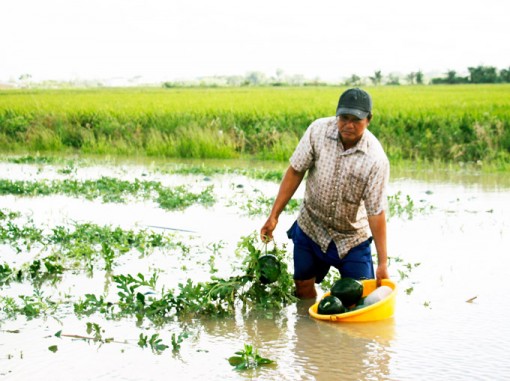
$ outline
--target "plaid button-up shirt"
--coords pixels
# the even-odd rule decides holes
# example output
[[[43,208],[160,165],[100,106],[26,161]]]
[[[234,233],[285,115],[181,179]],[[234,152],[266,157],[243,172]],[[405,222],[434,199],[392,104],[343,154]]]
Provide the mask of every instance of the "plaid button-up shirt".
[[[367,129],[358,143],[346,151],[341,142],[335,116],[316,120],[310,125],[300,141],[290,160],[290,164],[296,171],[303,172],[308,170],[304,200],[298,218],[298,223],[302,230],[320,246],[324,253],[332,240],[336,243],[340,258],[344,257],[351,248],[368,239],[371,236],[367,216],[377,215],[387,208],[387,185],[389,178],[389,162],[381,145],[374,135]]]

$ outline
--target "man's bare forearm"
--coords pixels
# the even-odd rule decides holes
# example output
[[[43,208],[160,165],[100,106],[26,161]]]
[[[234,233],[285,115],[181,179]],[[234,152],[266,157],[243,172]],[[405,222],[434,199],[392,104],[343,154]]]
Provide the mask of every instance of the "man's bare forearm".
[[[295,170],[292,166],[289,166],[280,185],[279,191],[276,198],[271,211],[270,216],[273,217],[278,218],[281,213],[298,188],[304,176],[305,172],[299,172]]]
[[[289,166],[280,185],[280,187],[269,217],[260,232],[262,240],[265,241],[272,239],[272,234],[278,222],[279,216],[299,186],[306,172],[298,172],[291,166]]]
[[[387,267],[387,261],[386,220],[386,216],[384,211],[377,215],[368,217],[369,224],[375,244],[378,258],[378,263],[376,273],[376,277],[379,284],[381,279],[389,278]]]

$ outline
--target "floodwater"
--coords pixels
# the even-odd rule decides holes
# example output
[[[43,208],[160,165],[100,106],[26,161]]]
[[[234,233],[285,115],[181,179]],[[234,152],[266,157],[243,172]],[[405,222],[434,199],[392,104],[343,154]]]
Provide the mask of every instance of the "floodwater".
[[[139,326],[134,319],[108,320],[98,314],[78,319],[72,311],[59,311],[57,316],[28,320],[21,316],[16,320],[0,320],[0,379],[17,380],[47,379],[58,380],[440,380],[510,380],[510,358],[506,352],[510,336],[510,219],[510,183],[508,176],[465,173],[403,171],[393,174],[389,194],[409,195],[417,208],[424,207],[412,216],[393,216],[388,223],[388,247],[390,258],[390,276],[399,285],[394,317],[383,321],[367,323],[334,323],[314,320],[306,312],[313,301],[302,301],[288,307],[280,313],[257,313],[229,318],[206,318],[172,322],[157,328],[145,321]],[[210,274],[211,243],[222,243],[214,259],[219,276],[228,276],[232,264],[239,260],[233,253],[240,238],[258,230],[265,220],[265,215],[249,216],[242,207],[245,201],[258,195],[275,196],[278,184],[233,175],[201,176],[168,175],[155,171],[148,164],[129,164],[77,167],[70,177],[83,179],[111,176],[126,179],[156,180],[168,185],[187,184],[197,190],[212,184],[219,201],[212,208],[193,206],[182,212],[169,212],[148,201],[134,201],[128,204],[109,204],[64,196],[28,197],[0,196],[0,208],[20,212],[41,227],[87,222],[131,229],[153,227],[156,231],[169,231],[192,248],[189,253],[157,251],[147,256],[131,253],[118,259],[114,270],[116,274],[150,274],[156,269],[161,273],[157,284],[168,289],[186,279],[207,280]],[[60,299],[76,299],[86,293],[100,294],[108,289],[106,273],[96,270],[91,278],[81,274],[66,274],[56,287],[45,286],[45,294]],[[6,179],[66,178],[52,166],[23,165],[0,163],[0,177]],[[235,371],[226,360],[245,345],[251,343],[261,356],[274,360],[277,364],[246,371]],[[140,332],[150,336],[156,332],[168,346],[172,333],[189,332],[178,351],[167,350],[158,355],[137,345]],[[67,337],[56,338],[55,333],[87,336],[86,322],[100,324],[104,336],[115,341],[101,344]],[[297,214],[282,214],[275,235],[276,243],[292,248],[284,233]],[[6,262],[17,268],[30,258],[1,245],[1,263]],[[0,289],[2,296],[31,295],[33,285],[13,283]],[[47,349],[54,344],[59,348],[55,353]],[[303,186],[295,196],[302,197]]]

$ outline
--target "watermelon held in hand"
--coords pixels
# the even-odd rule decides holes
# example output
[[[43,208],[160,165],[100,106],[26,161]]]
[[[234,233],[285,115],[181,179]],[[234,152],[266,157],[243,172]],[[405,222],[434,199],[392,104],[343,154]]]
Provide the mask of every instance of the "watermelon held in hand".
[[[363,286],[361,282],[352,278],[345,277],[338,280],[334,283],[331,289],[331,295],[336,296],[341,301],[343,305],[349,307],[357,303],[361,299],[363,292]]]
[[[318,305],[317,312],[318,314],[329,315],[336,314],[340,314],[346,312],[346,309],[340,300],[336,297],[332,295],[328,295],[321,300]]]
[[[266,284],[270,284],[276,281],[280,277],[281,269],[280,262],[276,256],[269,254],[260,257],[258,260],[260,275],[259,279],[261,283]]]

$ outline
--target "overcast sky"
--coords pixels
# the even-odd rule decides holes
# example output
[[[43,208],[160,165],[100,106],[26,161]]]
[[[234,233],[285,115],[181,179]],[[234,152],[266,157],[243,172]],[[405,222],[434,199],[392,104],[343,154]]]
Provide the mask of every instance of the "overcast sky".
[[[250,71],[260,71],[272,76],[280,68],[287,74],[302,74],[309,78],[335,80],[355,74],[362,76],[372,75],[374,71],[407,73],[416,71],[445,73],[448,69],[466,73],[468,66],[489,65],[501,69],[510,67],[510,0],[462,1],[434,0],[422,1],[400,0],[318,0],[312,1],[290,0],[182,0],[0,0],[0,81],[6,81],[27,73],[35,80],[101,79],[114,77],[131,78],[140,76],[147,81],[186,79],[212,75],[243,75]]]

